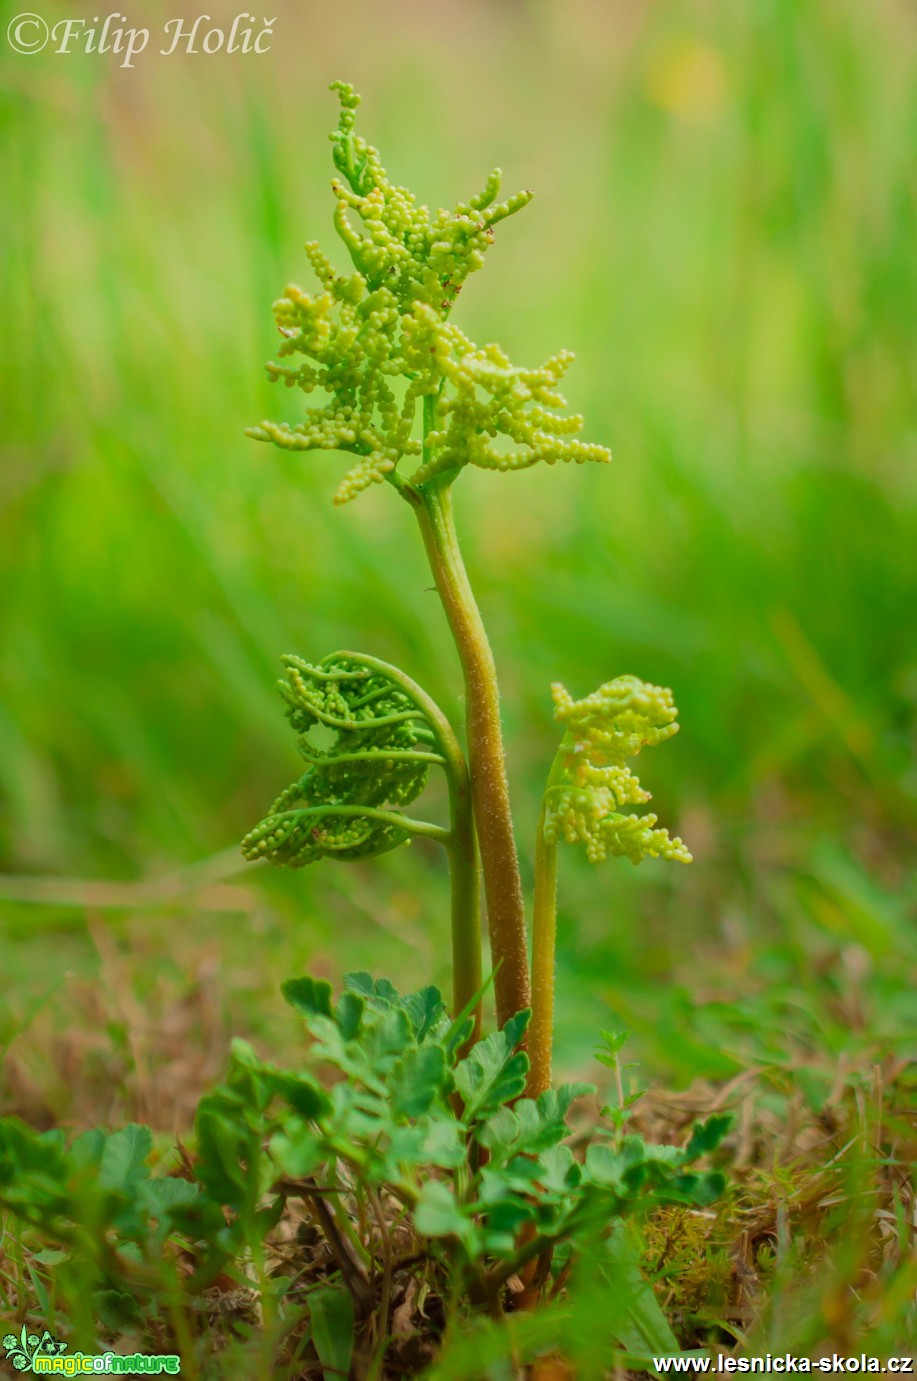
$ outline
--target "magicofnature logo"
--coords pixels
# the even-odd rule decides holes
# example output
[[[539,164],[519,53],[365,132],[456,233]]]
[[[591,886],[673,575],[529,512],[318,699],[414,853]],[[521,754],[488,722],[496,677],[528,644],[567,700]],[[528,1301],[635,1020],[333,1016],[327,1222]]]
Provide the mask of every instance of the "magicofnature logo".
[[[34,1371],[33,1363],[36,1356],[40,1354],[49,1358],[59,1357],[67,1348],[67,1344],[54,1338],[46,1329],[41,1337],[28,1333],[24,1323],[20,1335],[10,1333],[4,1336],[2,1342],[8,1358],[16,1370],[21,1372]]]
[[[96,1355],[77,1352],[64,1356],[68,1345],[56,1339],[46,1329],[40,1338],[35,1334],[29,1334],[24,1324],[20,1334],[8,1333],[2,1340],[7,1357],[17,1371],[72,1376],[97,1373],[107,1375],[165,1374],[180,1375],[180,1357],[176,1354],[118,1354],[111,1351]]]

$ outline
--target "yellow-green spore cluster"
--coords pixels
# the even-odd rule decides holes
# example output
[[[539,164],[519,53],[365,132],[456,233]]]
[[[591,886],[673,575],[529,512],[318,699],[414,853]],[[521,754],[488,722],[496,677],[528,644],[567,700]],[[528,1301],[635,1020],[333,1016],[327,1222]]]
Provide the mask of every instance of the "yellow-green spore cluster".
[[[559,682],[551,686],[556,718],[566,730],[545,797],[545,838],[552,844],[562,837],[568,843],[583,842],[590,862],[602,861],[607,855],[626,856],[635,864],[647,857],[658,857],[688,863],[692,857],[682,841],[657,826],[657,816],[622,811],[621,807],[644,804],[651,798],[627,763],[646,746],[655,746],[677,733],[677,713],[671,691],[626,675],[607,683],[582,700],[575,700]]]
[[[538,462],[610,460],[607,449],[578,440],[583,418],[565,412],[566,402],[557,387],[573,356],[563,350],[537,368],[518,368],[495,344],[477,348],[448,318],[466,278],[482,266],[498,223],[523,208],[532,196],[527,190],[498,202],[502,173],[494,169],[479,194],[449,210],[432,211],[406,189],[391,184],[377,152],[353,129],[359,97],[348,84],[334,83],[341,102],[340,124],[332,136],[334,162],[340,176],[331,183],[336,202],[334,226],[352,261],[354,273],[339,276],[315,241],[305,247],[320,288],[313,293],[291,284],[273,307],[283,342],[278,353],[282,360],[299,357],[299,363],[270,363],[269,376],[325,400],[307,408],[303,419],[295,424],[266,421],[246,434],[290,450],[342,451],[355,458],[335,493],[335,502],[346,502],[371,484],[385,481],[405,458],[420,457],[410,481],[418,485],[471,464],[501,470],[525,468]]]

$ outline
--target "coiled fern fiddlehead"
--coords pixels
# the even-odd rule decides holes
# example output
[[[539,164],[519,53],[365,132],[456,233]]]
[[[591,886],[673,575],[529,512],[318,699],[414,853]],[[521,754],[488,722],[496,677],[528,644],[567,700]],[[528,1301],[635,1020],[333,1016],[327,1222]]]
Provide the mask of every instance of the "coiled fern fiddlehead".
[[[657,826],[657,817],[650,813],[639,815],[623,808],[646,803],[651,798],[627,763],[645,747],[658,745],[678,732],[677,713],[671,691],[624,675],[604,685],[583,700],[575,701],[559,682],[552,686],[556,720],[564,726],[564,736],[550,771],[536,836],[532,979],[533,1007],[529,1046],[531,1064],[527,1093],[534,1098],[550,1087],[553,1022],[558,842],[583,843],[590,862],[600,862],[610,855],[627,857],[635,864],[650,856],[688,863],[693,859],[682,841]]]
[[[252,862],[263,858],[274,864],[301,867],[325,857],[349,862],[374,857],[418,837],[431,838],[446,847],[450,862],[454,1002],[456,1014],[465,1008],[481,990],[480,928],[477,855],[467,765],[450,725],[428,694],[397,669],[367,655],[339,651],[313,665],[294,655],[283,656],[286,678],[277,684],[307,770],[278,796],[263,819],[242,841],[243,855]],[[421,795],[433,766],[443,769],[448,784],[450,821],[448,829],[407,815],[402,810]],[[318,729],[331,738],[323,747],[315,740]]]

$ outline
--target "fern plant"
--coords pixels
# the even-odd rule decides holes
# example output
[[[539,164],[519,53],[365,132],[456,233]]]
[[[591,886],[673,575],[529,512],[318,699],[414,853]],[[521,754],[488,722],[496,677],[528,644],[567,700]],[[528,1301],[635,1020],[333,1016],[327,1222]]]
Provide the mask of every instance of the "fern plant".
[[[56,1248],[33,1258],[55,1274],[53,1295],[77,1284],[114,1335],[147,1314],[156,1332],[167,1314],[177,1336],[191,1341],[201,1297],[222,1281],[257,1291],[262,1322],[273,1319],[295,1375],[374,1377],[414,1374],[415,1366],[389,1356],[395,1315],[430,1297],[442,1302],[440,1337],[472,1310],[494,1315],[560,1296],[582,1262],[591,1283],[623,1279],[640,1304],[640,1328],[614,1327],[610,1342],[651,1355],[675,1352],[678,1345],[650,1291],[640,1285],[638,1246],[617,1228],[662,1204],[707,1205],[722,1191],[722,1174],[695,1164],[720,1144],[729,1124],[724,1117],[697,1124],[684,1147],[655,1146],[625,1132],[631,1103],[620,1086],[619,1033],[597,1057],[617,1071],[619,1103],[593,1120],[581,1155],[570,1144],[570,1110],[592,1085],[551,1086],[558,845],[581,843],[593,863],[610,855],[691,861],[686,847],[639,810],[649,798],[628,762],[677,731],[672,692],[623,675],[577,701],[558,683],[551,693],[563,737],[547,781],[536,840],[532,971],[507,780],[494,659],[461,556],[452,510],[452,487],[465,468],[523,469],[540,462],[607,462],[605,448],[585,442],[557,387],[572,357],[563,351],[536,368],[514,366],[497,345],[475,346],[450,319],[462,284],[481,266],[497,225],[529,203],[528,191],[499,202],[500,171],[470,200],[434,214],[387,178],[377,152],[355,132],[356,93],[337,82],[342,114],[333,139],[335,226],[354,268],[338,276],[315,242],[306,247],[319,287],[311,293],[291,285],[274,307],[283,342],[269,374],[313,399],[296,425],[265,421],[249,434],[292,451],[340,451],[349,461],[335,500],[348,502],[373,483],[389,484],[415,516],[463,670],[467,757],[446,717],[425,691],[399,669],[366,654],[339,651],[314,662],[287,654],[279,689],[304,767],[243,840],[245,858],[298,868],[322,859],[363,862],[420,836],[443,845],[451,868],[452,1011],[435,987],[402,996],[388,980],[350,973],[336,1003],[328,985],[305,975],[284,984],[284,995],[304,1020],[309,1042],[292,1069],[277,1068],[237,1041],[227,1079],[199,1101],[193,1155],[182,1148],[170,1172],[150,1173],[160,1156],[147,1128],[37,1133],[15,1119],[0,1120],[0,1207]],[[290,1279],[267,1271],[268,1246],[293,1200],[324,1247]],[[481,877],[484,883],[498,1030],[482,1035]],[[433,768],[446,777],[449,820],[439,824],[415,813]],[[33,1338],[24,1326],[6,1339],[18,1354]]]
[[[463,562],[453,516],[452,487],[467,465],[506,472],[544,463],[610,461],[606,447],[579,439],[584,419],[569,412],[558,386],[573,357],[564,350],[537,367],[515,366],[497,344],[475,345],[451,319],[456,300],[468,276],[482,267],[497,225],[527,206],[532,194],[523,190],[500,202],[501,171],[495,168],[477,196],[435,213],[389,179],[377,151],[354,129],[359,98],[349,84],[337,82],[341,118],[333,135],[335,227],[354,269],[339,276],[316,241],[305,246],[318,286],[311,293],[291,284],[273,307],[283,342],[268,375],[314,399],[296,424],[264,421],[247,434],[290,451],[342,451],[350,463],[333,497],[345,504],[373,484],[388,483],[414,512],[465,678],[467,777],[453,736],[445,753],[446,720],[416,686],[410,691],[439,735],[439,754],[448,757],[449,780],[467,781],[485,894],[498,1026],[533,1006],[533,1088],[548,1087],[553,1006],[554,845],[559,832],[585,841],[590,859],[621,852],[636,862],[649,854],[688,861],[687,851],[647,819],[620,809],[647,800],[622,760],[675,732],[671,694],[624,677],[575,704],[556,688],[557,716],[567,731],[550,778],[536,848],[534,991],[529,967],[525,906],[512,819],[494,658]],[[467,814],[444,835],[391,809],[415,799],[404,795],[404,781],[419,781],[418,743],[397,740],[410,759],[375,756],[373,765],[391,764],[387,786],[381,771],[368,775],[367,758],[333,774],[317,758],[297,787],[298,813],[286,792],[244,843],[245,856],[298,865],[323,855],[345,860],[383,851],[417,833],[432,834],[451,849],[455,1011],[464,1008],[480,972],[474,848]],[[353,697],[348,660],[329,658],[317,675],[337,708],[331,725],[342,733],[335,754],[359,731],[345,716],[372,712]],[[293,726],[307,732],[311,712],[290,677],[306,664],[287,657],[288,681],[280,685]],[[392,667],[384,675],[413,687]],[[592,765],[577,754],[592,744]]]

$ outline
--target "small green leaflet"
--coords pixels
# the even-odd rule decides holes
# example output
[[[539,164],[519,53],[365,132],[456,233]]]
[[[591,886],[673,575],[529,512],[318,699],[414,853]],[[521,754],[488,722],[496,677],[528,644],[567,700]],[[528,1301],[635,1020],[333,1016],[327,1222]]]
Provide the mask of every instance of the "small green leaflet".
[[[417,1231],[425,1236],[436,1238],[455,1237],[471,1250],[476,1235],[473,1224],[462,1212],[454,1197],[445,1184],[435,1180],[429,1180],[423,1186],[415,1208],[414,1221]]]
[[[306,976],[285,981],[281,986],[281,992],[288,1003],[302,1016],[309,1017],[318,1015],[332,1018],[331,983]]]
[[[517,1097],[523,1092],[530,1063],[526,1054],[515,1051],[528,1025],[531,1014],[530,1010],[524,1010],[509,1020],[501,1031],[495,1032],[476,1044],[465,1059],[455,1069],[455,1084],[464,1101],[466,1119],[471,1121]]]

